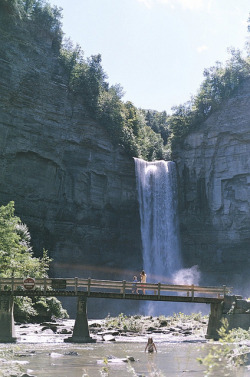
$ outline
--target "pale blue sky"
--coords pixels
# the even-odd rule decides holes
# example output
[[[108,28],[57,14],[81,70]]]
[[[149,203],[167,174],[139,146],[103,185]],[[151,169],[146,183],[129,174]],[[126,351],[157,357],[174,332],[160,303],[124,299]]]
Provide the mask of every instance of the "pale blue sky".
[[[107,75],[110,84],[120,83],[125,92],[124,101],[130,100],[138,107],[170,112],[171,107],[188,101],[192,95],[196,93],[203,79],[203,70],[213,65],[218,61],[224,62],[228,58],[227,47],[234,47],[243,50],[248,35],[247,30],[247,21],[250,10],[250,0],[50,0],[50,3],[63,8],[63,27],[66,37],[70,37],[73,42],[79,44],[82,48],[86,57],[100,53],[102,57],[102,66]]]

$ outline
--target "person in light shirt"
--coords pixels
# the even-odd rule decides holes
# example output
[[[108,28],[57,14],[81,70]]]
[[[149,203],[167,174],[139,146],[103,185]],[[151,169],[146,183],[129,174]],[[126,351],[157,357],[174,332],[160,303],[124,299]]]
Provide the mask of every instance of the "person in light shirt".
[[[137,294],[138,294],[137,282],[138,284],[137,276],[134,276],[133,280],[132,293]]]

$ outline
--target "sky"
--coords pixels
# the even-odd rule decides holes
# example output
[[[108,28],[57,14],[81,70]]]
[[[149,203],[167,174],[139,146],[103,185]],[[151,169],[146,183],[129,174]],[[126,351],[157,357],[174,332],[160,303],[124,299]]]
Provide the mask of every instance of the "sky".
[[[228,48],[232,47],[244,51],[246,41],[248,36],[247,25],[250,9],[250,0],[49,0],[51,5],[55,5],[62,8],[63,21],[63,30],[66,37],[71,39],[74,44],[79,44],[83,50],[85,58],[98,54],[102,55],[102,66],[108,77],[110,85],[119,84],[123,87],[124,93],[123,101],[131,101],[136,107],[161,111],[166,110],[170,115],[172,107],[185,103],[196,94],[203,80],[203,70],[212,66],[218,61],[224,63],[229,57]]]

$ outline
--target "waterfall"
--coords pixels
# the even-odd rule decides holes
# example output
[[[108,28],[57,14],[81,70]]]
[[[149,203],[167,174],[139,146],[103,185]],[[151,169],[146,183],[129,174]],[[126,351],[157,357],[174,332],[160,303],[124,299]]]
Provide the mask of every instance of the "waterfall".
[[[173,277],[176,272],[182,268],[179,235],[179,229],[177,205],[177,181],[175,163],[163,161],[147,162],[141,159],[135,158],[137,190],[140,209],[141,227],[141,235],[143,251],[143,267],[148,277],[147,282],[161,282],[167,284],[173,283]]]

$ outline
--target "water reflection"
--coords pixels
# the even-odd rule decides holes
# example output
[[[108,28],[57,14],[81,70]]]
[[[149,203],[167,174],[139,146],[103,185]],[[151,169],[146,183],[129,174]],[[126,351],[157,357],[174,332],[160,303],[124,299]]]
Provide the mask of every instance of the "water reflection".
[[[158,372],[158,374],[162,371],[157,370],[157,367],[156,362],[157,362],[155,354],[153,353],[154,354],[149,354],[147,355],[148,359],[147,366],[147,371],[149,376],[153,376],[157,375]]]

